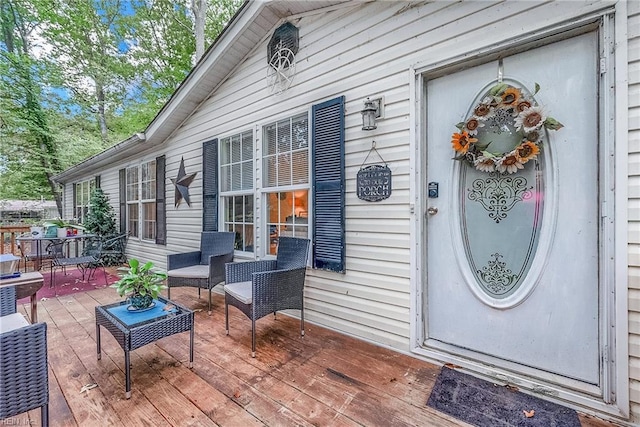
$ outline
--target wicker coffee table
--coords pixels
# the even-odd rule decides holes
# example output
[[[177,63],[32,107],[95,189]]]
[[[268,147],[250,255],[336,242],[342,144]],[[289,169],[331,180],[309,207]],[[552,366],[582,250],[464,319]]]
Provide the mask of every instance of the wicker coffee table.
[[[178,333],[188,331],[190,332],[190,361],[189,368],[193,367],[194,353],[193,349],[194,339],[194,313],[190,310],[164,298],[160,297],[154,301],[155,306],[150,309],[135,311],[130,311],[129,304],[125,301],[108,305],[95,307],[97,351],[97,359],[101,360],[100,324],[109,331],[124,350],[125,358],[125,395],[128,400],[131,395],[130,368],[130,351],[136,349],[165,337]]]

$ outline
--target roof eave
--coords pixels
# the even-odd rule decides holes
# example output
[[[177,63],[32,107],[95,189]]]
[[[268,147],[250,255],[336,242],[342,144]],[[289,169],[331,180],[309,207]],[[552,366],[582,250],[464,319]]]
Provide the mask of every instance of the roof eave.
[[[148,140],[161,142],[167,139],[213,91],[219,82],[214,81],[209,85],[204,84],[206,75],[225,59],[225,52],[232,48],[237,40],[263,10],[268,2],[260,1],[246,1],[236,13],[227,26],[205,53],[201,59],[194,67],[149,125],[145,131]]]
[[[232,49],[238,50],[236,43],[261,14],[271,17],[266,21],[286,18],[287,13],[291,13],[287,9],[276,11],[272,9],[271,5],[287,5],[288,1],[276,0],[246,0],[232,18],[229,23],[154,118],[143,133],[139,133],[89,158],[54,176],[53,180],[59,183],[64,183],[76,178],[86,177],[88,168],[98,170],[113,163],[127,158],[127,156],[141,152],[153,145],[163,143],[188,119],[226,77],[207,78],[209,73],[220,68],[226,73],[230,73],[237,65],[238,59],[228,59],[226,54]],[[347,0],[334,1],[302,2],[304,10],[315,10],[321,5],[338,3],[349,4]],[[265,36],[269,29],[259,26],[254,29],[254,36],[259,37]],[[240,51],[234,58],[243,58],[252,48]],[[269,8],[269,13],[264,11]]]

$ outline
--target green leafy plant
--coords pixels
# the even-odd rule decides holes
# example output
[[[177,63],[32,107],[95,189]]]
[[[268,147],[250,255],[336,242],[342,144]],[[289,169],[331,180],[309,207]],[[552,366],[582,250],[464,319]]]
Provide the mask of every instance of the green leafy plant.
[[[138,297],[143,297],[150,304],[152,300],[157,298],[161,290],[166,288],[163,282],[167,279],[166,273],[158,271],[154,268],[154,264],[150,261],[141,266],[139,260],[132,258],[129,262],[129,267],[122,267],[118,269],[121,273],[118,281],[111,285],[118,293],[121,297],[126,296],[132,299]],[[132,305],[136,305],[132,300]],[[144,307],[135,307],[139,309]]]
[[[75,224],[64,220],[60,218],[46,221],[42,224],[46,227],[55,226],[59,228],[74,228],[83,230],[86,228],[85,227],[79,224]]]

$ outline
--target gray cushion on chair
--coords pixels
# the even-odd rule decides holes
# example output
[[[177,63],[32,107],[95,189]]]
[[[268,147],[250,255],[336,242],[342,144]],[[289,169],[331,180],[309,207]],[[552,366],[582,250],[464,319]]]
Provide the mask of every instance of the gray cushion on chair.
[[[193,278],[200,278],[205,279],[209,277],[209,264],[205,265],[194,265],[177,269],[167,271],[167,275],[170,277]]]
[[[4,316],[0,317],[0,333],[4,333],[13,330],[24,327],[29,325],[29,324],[21,313],[14,313]]]
[[[224,291],[236,299],[247,305],[252,303],[252,281],[246,281],[244,282],[236,282],[224,286]]]

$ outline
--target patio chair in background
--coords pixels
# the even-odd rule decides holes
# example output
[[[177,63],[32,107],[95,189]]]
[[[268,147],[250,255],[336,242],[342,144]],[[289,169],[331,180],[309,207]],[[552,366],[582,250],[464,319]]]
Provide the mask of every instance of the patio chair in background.
[[[252,357],[255,357],[256,338],[255,333],[255,321],[271,313],[275,315],[277,311],[288,309],[300,309],[301,331],[301,336],[304,336],[304,317],[303,296],[307,259],[310,241],[306,239],[287,237],[278,237],[277,259],[230,263],[226,265],[225,289],[225,312],[226,332],[229,336],[229,326],[228,305],[235,306],[251,319],[252,327]]]
[[[208,289],[208,311],[211,315],[211,292],[213,288],[225,279],[225,264],[233,260],[234,251],[235,233],[231,232],[201,232],[200,251],[196,251],[167,255],[167,273],[168,299],[170,299],[171,287],[197,287],[199,294],[201,289]]]
[[[122,234],[103,239],[102,246],[101,259],[105,265],[111,265],[116,264],[121,265],[127,263],[126,251],[126,247],[129,235],[128,233]]]
[[[15,286],[0,288],[0,365],[2,369],[0,373],[0,421],[37,408],[41,408],[41,418],[42,426],[48,426],[48,412],[49,392],[48,383],[46,323],[29,324],[22,314],[16,312]]]
[[[51,244],[55,246],[51,252],[56,254],[51,263],[51,276],[50,286],[55,287],[55,271],[58,269],[64,269],[70,266],[76,266],[82,273],[82,280],[90,280],[98,268],[102,266],[105,280],[105,285],[108,285],[108,279],[105,267],[102,261],[102,240],[98,237],[89,237],[84,240],[83,250],[81,256],[69,257],[66,256],[67,251],[64,246],[66,242],[61,240]]]
[[[32,240],[17,240],[17,244],[24,262],[24,272],[27,271],[27,262],[33,262],[34,270],[35,271],[45,268],[46,263],[50,264],[55,257],[58,257],[62,254],[55,252],[63,249],[58,245],[61,241],[57,239],[36,239]]]

